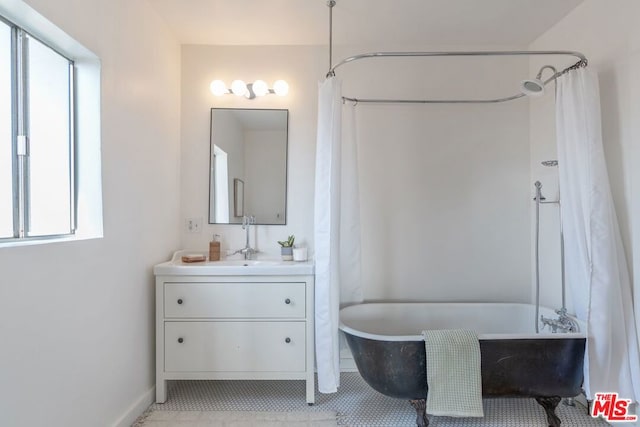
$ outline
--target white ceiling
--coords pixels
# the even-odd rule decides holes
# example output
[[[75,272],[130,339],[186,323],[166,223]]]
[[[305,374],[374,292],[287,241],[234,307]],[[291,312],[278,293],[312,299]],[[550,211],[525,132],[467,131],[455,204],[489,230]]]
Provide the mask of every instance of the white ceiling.
[[[496,45],[527,46],[584,0],[337,0],[333,13],[334,44],[400,44],[433,46],[468,45]],[[326,0],[150,0],[182,44],[241,45],[328,45],[328,9]]]

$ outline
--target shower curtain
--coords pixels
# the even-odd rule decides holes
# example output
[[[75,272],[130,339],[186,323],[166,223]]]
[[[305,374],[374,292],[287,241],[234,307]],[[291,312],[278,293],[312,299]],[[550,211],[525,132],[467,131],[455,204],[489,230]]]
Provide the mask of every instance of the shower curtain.
[[[562,190],[562,221],[565,239],[566,281],[578,318],[586,322],[588,338],[584,372],[586,396],[591,400],[596,392],[618,392],[621,398],[640,400],[640,360],[631,295],[631,284],[612,198],[603,150],[598,82],[596,73],[585,67],[569,71],[558,79],[556,114],[560,186]]]
[[[343,129],[341,82],[334,76],[319,84],[314,217],[315,269],[315,332],[316,358],[319,392],[324,393],[335,393],[339,384],[339,344],[338,315],[340,304],[360,302],[362,298],[360,255],[360,237],[357,151],[355,141],[355,114],[351,105],[345,108],[345,128]]]

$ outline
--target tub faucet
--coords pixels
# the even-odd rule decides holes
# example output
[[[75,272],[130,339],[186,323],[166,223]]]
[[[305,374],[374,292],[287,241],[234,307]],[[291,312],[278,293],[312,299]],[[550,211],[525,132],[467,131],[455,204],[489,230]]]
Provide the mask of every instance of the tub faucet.
[[[243,254],[245,260],[251,260],[254,254],[258,253],[258,251],[250,246],[250,226],[256,224],[255,216],[251,215],[251,216],[244,215],[243,218],[242,227],[246,233],[246,242],[245,247],[234,252],[234,254],[240,253]]]
[[[548,326],[550,327],[553,333],[559,332],[563,333],[572,332],[579,332],[579,328],[577,322],[576,322],[568,316],[566,308],[563,307],[562,309],[556,311],[559,317],[556,319],[546,318],[542,315],[540,319],[543,325],[543,327]]]

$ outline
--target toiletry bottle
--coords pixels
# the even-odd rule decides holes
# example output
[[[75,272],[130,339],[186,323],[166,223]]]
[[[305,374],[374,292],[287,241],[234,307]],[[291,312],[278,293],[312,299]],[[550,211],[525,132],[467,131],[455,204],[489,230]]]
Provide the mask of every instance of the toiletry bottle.
[[[219,237],[221,237],[217,234],[214,234],[213,239],[210,243],[209,248],[209,260],[212,261],[219,261],[220,259],[220,244]]]

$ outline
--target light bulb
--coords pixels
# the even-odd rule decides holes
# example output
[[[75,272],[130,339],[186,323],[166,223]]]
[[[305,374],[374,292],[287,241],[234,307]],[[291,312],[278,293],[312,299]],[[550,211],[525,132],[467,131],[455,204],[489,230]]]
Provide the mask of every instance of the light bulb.
[[[243,96],[245,95],[247,91],[247,87],[244,81],[240,80],[234,80],[231,85],[231,89],[233,93],[234,94],[238,96]]]
[[[283,96],[287,95],[289,88],[288,84],[283,80],[279,80],[275,82],[273,87],[275,94],[280,95],[278,96]]]
[[[210,85],[210,89],[213,94],[213,95],[218,96],[224,95],[228,91],[224,82],[220,80],[213,80]]]
[[[256,80],[253,84],[252,89],[255,95],[258,96],[263,96],[267,94],[268,92],[268,88],[267,83],[262,80]]]

